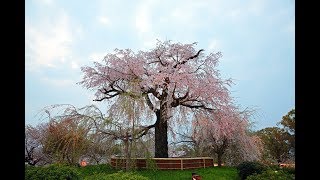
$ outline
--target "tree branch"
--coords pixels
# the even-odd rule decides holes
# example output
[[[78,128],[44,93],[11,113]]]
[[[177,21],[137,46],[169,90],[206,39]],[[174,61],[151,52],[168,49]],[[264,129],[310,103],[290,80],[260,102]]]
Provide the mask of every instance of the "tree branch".
[[[197,53],[197,54],[186,59],[187,60],[193,59],[199,56],[200,52],[204,51],[204,49],[200,49]]]
[[[194,141],[190,140],[187,140],[183,141],[173,142],[170,144],[174,144],[185,143],[194,143]]]
[[[100,133],[112,136],[112,139],[117,139],[126,140],[127,138],[131,138],[131,140],[134,139],[138,139],[147,134],[150,129],[155,127],[155,124],[151,125],[148,126],[144,127],[143,126],[140,130],[139,129],[137,133],[130,134],[126,135],[128,134],[120,134],[120,135],[116,133],[118,131],[107,131],[99,130]],[[135,136],[136,135],[138,136]]]
[[[116,93],[115,94],[106,96],[100,99],[95,99],[92,101],[103,101],[105,99],[110,99],[120,94],[120,92]]]
[[[155,107],[152,103],[147,93],[145,95],[145,99],[148,106],[151,110],[155,112],[156,111]]]
[[[196,55],[190,57],[185,60],[174,65],[173,68],[176,68],[178,65],[185,64],[188,60],[193,59],[199,56],[202,51],[204,51],[204,49],[200,49],[197,53]]]
[[[204,105],[203,104],[199,105],[193,105],[181,103],[180,105],[191,108],[199,109],[202,108],[200,109],[211,110],[209,111],[213,110],[214,110],[214,109],[207,107]]]
[[[163,66],[167,66],[167,64],[162,62],[161,57],[160,59],[160,55],[156,57],[160,60],[149,62],[148,64],[156,63],[161,62],[159,63]]]
[[[188,97],[189,93],[189,87],[186,93],[184,93],[186,94],[180,97],[176,97],[175,95],[175,91],[176,87],[175,85],[174,90],[172,96],[173,100],[174,100],[171,104],[172,107],[176,107],[182,103],[180,102],[184,100]]]
[[[150,129],[155,127],[155,124],[151,125],[150,125],[146,127],[145,127],[137,133],[139,135],[133,139],[138,139],[147,134]]]

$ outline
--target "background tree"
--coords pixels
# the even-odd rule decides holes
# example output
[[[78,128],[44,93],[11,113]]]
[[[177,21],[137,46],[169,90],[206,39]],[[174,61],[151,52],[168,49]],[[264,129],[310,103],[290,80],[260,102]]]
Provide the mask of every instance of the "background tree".
[[[280,123],[285,131],[288,138],[289,144],[290,151],[289,149],[290,158],[294,159],[295,155],[295,109],[290,110],[285,116],[283,116],[281,121],[280,122]]]
[[[159,40],[155,49],[148,51],[141,51],[135,53],[129,49],[122,50],[116,49],[114,53],[107,54],[103,60],[103,64],[94,61],[94,67],[82,67],[81,69],[84,74],[83,79],[80,84],[89,89],[95,90],[96,101],[115,99],[115,102],[119,96],[125,94],[134,97],[144,97],[144,102],[154,114],[156,121],[145,128],[155,128],[155,157],[168,157],[168,121],[175,121],[176,118],[183,116],[173,116],[178,113],[184,113],[191,110],[202,112],[220,109],[220,106],[230,101],[229,92],[226,86],[231,84],[231,80],[223,80],[220,75],[217,69],[218,60],[221,56],[220,52],[214,53],[204,56],[203,49],[196,51],[194,47],[196,43],[191,44],[171,43],[171,41],[160,42]]]
[[[89,138],[88,136],[89,142],[90,140],[89,146],[85,154],[80,157],[83,159],[87,159],[87,161],[91,164],[97,164],[106,163],[110,163],[109,160],[112,154],[114,154],[121,150],[118,149],[116,143],[111,137],[106,137],[102,134],[96,133],[93,134],[89,134]]]
[[[57,162],[62,163],[66,163],[72,165],[77,165],[79,162],[81,156],[87,151],[89,143],[87,136],[89,129],[81,124],[78,119],[72,118],[63,118],[60,120],[51,119],[48,125],[48,130],[47,128],[43,149],[45,153],[49,155]]]
[[[28,164],[33,166],[38,165],[43,165],[48,164],[52,162],[50,158],[45,154],[43,152],[43,145],[45,130],[48,124],[44,123],[40,124],[35,127],[28,125],[25,128],[25,160]]]
[[[288,133],[284,131],[284,129],[277,127],[268,127],[257,131],[257,134],[262,140],[264,148],[264,157],[266,158],[270,157],[272,161],[273,160],[274,160],[278,163],[284,162],[288,157],[289,153],[290,146],[288,140]]]
[[[295,134],[295,109],[292,109],[292,110],[288,112],[285,116],[283,116],[281,121],[280,124],[284,127],[285,131],[293,135]]]
[[[123,94],[124,95],[120,95],[119,100],[110,107],[108,116],[104,115],[97,107],[93,105],[77,108],[72,105],[66,104],[54,105],[44,108],[43,113],[49,114],[50,124],[50,128],[48,128],[46,148],[46,153],[57,156],[54,157],[64,162],[69,152],[64,150],[66,147],[65,143],[72,139],[73,135],[67,134],[68,127],[73,128],[72,132],[79,133],[79,137],[83,136],[83,142],[87,144],[84,148],[78,147],[79,151],[75,159],[80,157],[84,158],[95,164],[102,162],[108,162],[111,156],[116,154],[126,158],[127,169],[131,168],[135,163],[131,161],[131,157],[145,157],[145,154],[151,154],[150,141],[155,141],[147,126],[141,125],[140,120],[146,116],[142,117],[138,114],[143,113],[143,106],[139,106],[139,100]]]
[[[250,161],[259,160],[261,152],[261,148],[260,139],[256,136],[251,135],[248,131],[249,129],[248,123],[249,111],[243,111],[241,112],[234,107],[229,105],[215,113],[210,113],[206,116],[197,116],[193,124],[193,140],[204,145],[201,145],[206,147],[213,156],[217,157],[218,166],[221,166],[223,159],[227,160],[227,164],[233,165],[237,164],[243,161]],[[223,157],[228,153],[228,159]]]

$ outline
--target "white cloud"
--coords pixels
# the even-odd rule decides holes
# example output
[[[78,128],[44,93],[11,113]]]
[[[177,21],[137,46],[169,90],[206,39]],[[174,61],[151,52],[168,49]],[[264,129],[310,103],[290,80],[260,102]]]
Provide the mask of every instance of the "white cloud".
[[[54,2],[54,0],[36,0],[37,3],[39,3],[47,5],[52,5]]]
[[[27,21],[26,24],[26,30],[25,34],[26,38],[26,67],[30,70],[45,67],[55,67],[66,62],[66,60],[70,59],[72,51],[71,49],[74,37],[73,27],[70,26],[70,22],[69,17],[65,14],[61,14],[58,18],[53,21],[48,20],[47,22],[34,25]]]
[[[108,53],[99,52],[95,52],[89,55],[89,60],[91,61],[95,61],[99,62],[102,61],[107,54]]]
[[[266,0],[253,0],[249,3],[248,10],[249,12],[254,15],[260,15],[264,10],[265,7],[266,9],[266,5],[267,5],[265,1]]]
[[[195,26],[195,23],[199,22],[196,20],[197,12],[198,12],[202,9],[203,10],[199,4],[194,2],[192,3],[185,3],[176,7],[171,13],[169,18],[173,19],[172,20],[172,23],[177,24],[189,24],[191,21],[193,25],[191,26]],[[189,26],[188,28],[190,28]]]
[[[100,23],[103,25],[110,26],[111,24],[110,19],[108,17],[104,16],[99,16],[101,17],[98,17],[99,24]]]
[[[132,50],[149,50],[155,47],[156,43],[157,43],[157,39],[162,40],[164,40],[162,36],[159,34],[154,33],[156,32],[148,32],[150,33],[146,33],[143,35],[139,36],[140,40],[140,41],[139,45],[135,46],[137,47]]]
[[[42,80],[43,82],[52,86],[62,88],[60,87],[74,86],[75,82],[73,80],[67,79],[57,79],[45,77],[41,78],[41,82]]]
[[[221,50],[220,44],[218,40],[214,39],[213,41],[212,39],[209,43],[208,48],[209,51],[213,51],[217,52]]]
[[[79,69],[79,66],[77,62],[73,61],[71,63],[71,68],[74,69]]]
[[[149,39],[145,39],[143,42],[143,48],[145,48],[149,50],[150,49],[154,47],[156,43],[156,39],[152,38],[148,38]]]
[[[243,15],[243,11],[242,10],[238,8],[233,8],[235,9],[231,9],[228,13],[228,16],[233,20],[238,20],[242,18],[241,14],[242,15]]]
[[[149,13],[150,8],[147,3],[146,3],[139,6],[137,12],[135,19],[135,26],[138,31],[138,32],[143,33],[149,32],[151,30],[151,26],[149,18],[150,16],[150,11]]]
[[[53,2],[53,0],[41,0],[45,3],[48,4],[52,4]]]

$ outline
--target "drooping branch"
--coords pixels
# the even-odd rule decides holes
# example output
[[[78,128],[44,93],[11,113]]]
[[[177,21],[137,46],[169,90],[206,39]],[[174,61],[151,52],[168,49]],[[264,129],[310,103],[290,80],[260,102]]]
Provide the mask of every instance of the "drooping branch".
[[[189,57],[185,60],[178,63],[173,66],[173,68],[175,68],[179,65],[184,64],[190,60],[195,58],[199,56],[202,51],[204,51],[204,49],[200,49],[197,53],[196,55]]]
[[[156,111],[155,107],[152,103],[148,95],[149,94],[145,94],[145,99],[148,106],[151,110],[155,112]]]
[[[155,127],[155,124],[154,124],[147,126],[142,126],[137,130],[131,134],[128,135],[121,133],[122,126],[120,124],[110,123],[120,129],[120,131],[116,130],[108,129],[109,130],[101,129],[98,122],[96,121],[100,119],[103,119],[103,116],[100,110],[98,111],[99,115],[96,116],[81,114],[77,112],[73,112],[75,113],[71,115],[67,115],[64,117],[72,117],[78,119],[88,119],[92,120],[94,126],[96,130],[96,132],[110,136],[115,140],[117,139],[121,139],[123,140],[128,137],[132,139],[138,139],[142,137],[143,136],[148,134],[149,130]]]
[[[118,79],[118,80],[110,82],[109,87],[111,89],[107,90],[106,88],[99,89],[99,91],[103,94],[105,94],[105,97],[101,97],[103,98],[92,100],[95,101],[102,101],[106,99],[110,99],[116,96],[121,95],[125,95],[129,96],[133,98],[139,98],[140,96],[140,94],[135,94],[129,91],[126,91],[122,88],[121,88],[117,82],[122,81],[124,81],[124,79]]]
[[[115,140],[119,139],[124,140],[127,138],[130,138],[130,140],[135,139],[140,139],[142,136],[147,135],[150,129],[155,127],[155,124],[153,124],[148,126],[142,127],[138,130],[137,131],[136,133],[128,134],[122,134],[116,133],[119,131],[113,130],[115,131],[110,130],[110,131],[101,130],[101,128],[99,131],[100,133],[105,134],[113,137],[111,138]]]
[[[117,93],[110,95],[108,95],[102,98],[98,99],[94,99],[93,101],[102,101],[106,99],[110,99],[120,94],[120,92],[117,92]]]
[[[155,90],[157,89],[151,88],[150,88],[144,92],[147,94],[151,93],[153,96],[154,96],[159,99],[161,98],[161,94],[160,93]]]
[[[189,87],[186,92],[183,96],[179,97],[176,97],[176,86],[175,84],[172,95],[173,101],[171,104],[171,107],[176,107],[181,104],[182,101],[187,99],[187,98],[189,95]]]
[[[177,97],[173,96],[173,102],[171,103],[171,107],[176,107],[180,105],[183,106],[193,109],[201,109],[210,110],[208,111],[214,110],[214,109],[207,106],[203,104],[203,101],[199,100],[196,98],[190,98],[189,95],[189,89],[184,96],[180,97]]]
[[[112,81],[109,85],[110,89],[108,90],[105,88],[99,89],[100,92],[106,95],[105,97],[99,99],[95,99],[92,101],[102,101],[106,99],[110,99],[120,94],[122,92],[114,88],[114,86],[116,82],[117,81]],[[110,93],[115,93],[113,94]]]
[[[211,110],[215,110],[212,108],[210,108],[204,105],[205,104],[195,105],[190,104],[182,103],[180,105],[191,108],[200,109],[200,108],[211,111]]]
[[[164,63],[161,59],[159,54],[157,57],[158,60],[149,62],[148,64],[159,63],[159,61],[162,66],[167,66],[167,63]]]
[[[185,140],[181,141],[173,142],[170,144],[174,144],[187,143],[194,143],[194,141],[192,140]]]
[[[173,99],[181,101],[182,100],[183,100],[187,98],[189,94],[189,90],[188,89],[184,96],[178,97],[173,97]]]
[[[186,59],[188,60],[193,59],[199,56],[200,52],[204,51],[204,49],[200,49],[197,53],[197,54]],[[183,62],[182,64],[184,64]]]
[[[36,147],[31,147],[29,151],[26,144],[25,149],[27,153],[27,156],[25,158],[25,162],[26,162],[31,165],[35,165],[34,161],[33,152],[35,148]]]
[[[145,135],[147,135],[147,134],[150,129],[155,127],[155,124],[151,125],[150,125],[146,127],[145,127],[138,131],[137,135],[139,136],[135,137],[135,139],[138,139]]]
[[[114,92],[119,92],[116,90],[111,86],[110,85],[111,89],[109,90],[105,89],[107,88],[99,89],[99,90],[101,93],[106,94]]]
[[[198,65],[197,69],[192,72],[189,73],[191,74],[195,73],[199,70],[200,70],[203,65],[205,65],[205,61],[204,61],[199,65]]]
[[[213,141],[216,142],[212,144],[213,148],[213,151],[218,154],[223,154],[228,147],[229,143],[228,144],[228,139],[224,137],[222,140],[222,144],[217,143],[216,138],[215,140],[215,137]]]
[[[120,124],[112,123],[111,121],[111,125],[113,125],[120,129],[120,131],[116,130],[108,129],[109,130],[101,129],[98,122],[97,123],[97,119],[103,119],[103,115],[101,111],[96,108],[96,110],[98,110],[99,115],[95,116],[81,114],[77,112],[75,114],[71,115],[75,118],[91,119],[96,130],[98,132],[102,134],[108,135],[112,137],[112,139],[116,140],[117,139],[122,139],[129,137],[134,139],[138,139],[147,134],[150,129],[155,127],[155,124],[154,124],[147,126],[143,126],[139,128],[136,132],[132,132],[134,133],[128,135],[124,134],[121,133],[122,126]]]

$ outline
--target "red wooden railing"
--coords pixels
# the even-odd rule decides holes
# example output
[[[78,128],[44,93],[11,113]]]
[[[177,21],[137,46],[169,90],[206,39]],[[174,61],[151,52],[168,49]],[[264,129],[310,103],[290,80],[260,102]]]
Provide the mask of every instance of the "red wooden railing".
[[[200,168],[213,167],[214,165],[213,158],[207,157],[198,157],[196,158],[149,158],[151,159],[140,158],[132,159],[129,161],[134,162],[136,168],[140,169],[144,169],[151,168],[148,165],[147,161],[151,161],[155,164],[157,169],[181,169],[179,170],[188,169],[195,169]],[[122,158],[111,158],[111,165],[116,168],[125,168],[126,166],[126,159]]]

